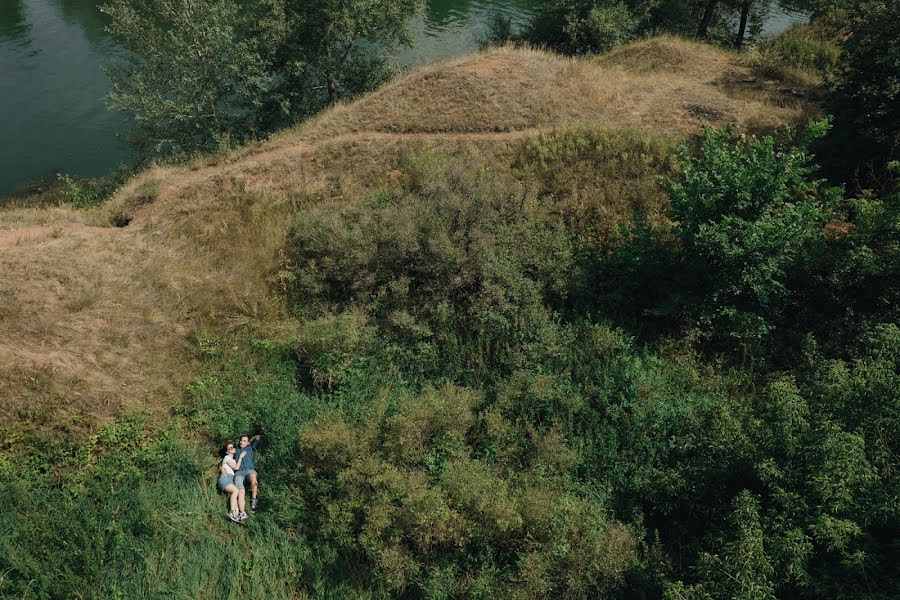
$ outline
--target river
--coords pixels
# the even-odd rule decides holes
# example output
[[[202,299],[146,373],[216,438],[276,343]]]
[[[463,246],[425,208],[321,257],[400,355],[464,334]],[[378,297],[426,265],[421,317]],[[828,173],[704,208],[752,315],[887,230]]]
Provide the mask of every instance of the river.
[[[0,0],[0,193],[8,192],[22,182],[65,172],[81,176],[101,175],[132,159],[127,146],[119,136],[127,121],[122,115],[106,109],[103,98],[111,85],[100,67],[120,50],[105,30],[105,18],[96,7],[97,0]],[[525,20],[541,0],[428,0],[425,10],[412,23],[416,46],[397,53],[393,60],[400,66],[406,67],[472,50],[485,31],[488,16],[493,12],[502,12],[518,24]],[[766,33],[777,32],[803,16],[776,8],[770,13],[764,28]]]

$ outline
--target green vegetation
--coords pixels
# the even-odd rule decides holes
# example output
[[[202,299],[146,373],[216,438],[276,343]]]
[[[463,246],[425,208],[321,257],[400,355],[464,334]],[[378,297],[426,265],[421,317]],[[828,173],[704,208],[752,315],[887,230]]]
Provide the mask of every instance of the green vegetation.
[[[103,177],[87,179],[73,177],[64,173],[58,175],[61,186],[51,196],[77,208],[88,208],[99,205],[112,196],[134,173],[134,167],[123,167]],[[44,202],[49,201],[45,197]]]
[[[840,67],[840,40],[845,35],[847,12],[843,10],[833,10],[807,24],[795,25],[780,33],[762,41],[752,49],[753,64],[756,69],[767,76],[785,80],[811,77],[816,81],[832,81]]]
[[[766,356],[773,352],[772,336],[790,334],[785,320],[798,309],[790,300],[798,293],[790,284],[806,266],[803,259],[823,237],[823,227],[838,193],[811,179],[810,159],[801,146],[780,146],[771,136],[760,140],[742,137],[732,142],[732,129],[707,130],[699,158],[682,155],[683,179],[668,183],[675,248],[659,248],[642,228],[609,259],[599,257],[597,278],[616,282],[609,290],[623,310],[636,310],[635,321],[690,322],[704,337],[740,354]],[[824,134],[824,123],[812,124],[805,135],[805,144]],[[649,297],[636,287],[658,288]],[[607,287],[601,280],[590,284],[589,289]],[[661,277],[666,277],[663,287],[652,283]],[[644,298],[645,305],[634,300]]]
[[[114,85],[109,97],[110,106],[133,116],[137,124],[131,139],[144,156],[165,155],[183,158],[197,153],[221,151],[262,136],[312,115],[327,104],[365,92],[386,80],[390,73],[382,51],[409,42],[408,21],[420,5],[420,0],[382,0],[376,3],[360,1],[274,2],[263,1],[242,3],[232,0],[155,0],[137,3],[126,0],[111,0],[101,8],[113,19],[109,28],[128,51],[123,58],[106,69]]]
[[[846,199],[817,180],[804,145],[823,130],[816,124],[797,142],[735,137],[730,129],[708,130],[696,156],[685,152],[668,186],[671,219],[625,225],[624,237],[598,238],[568,225],[552,201],[546,173],[468,165],[440,155],[409,156],[402,165],[402,185],[343,205],[308,207],[289,236],[280,278],[300,327],[286,339],[260,339],[251,329],[194,342],[202,366],[179,409],[180,425],[154,426],[127,414],[85,441],[37,430],[5,434],[2,470],[13,492],[0,520],[0,590],[7,595],[106,597],[255,595],[481,597],[848,597],[888,598],[900,583],[896,567],[896,499],[900,486],[894,440],[900,438],[898,299],[898,197]],[[215,460],[182,439],[192,432],[218,443],[243,431],[263,431],[269,443],[259,455],[264,510],[245,529],[229,525],[213,489]],[[593,148],[598,133],[582,130],[564,142],[550,137],[533,140],[524,156],[559,156],[559,147]]]
[[[470,148],[454,156],[422,146],[399,155],[377,190],[347,184],[330,198],[279,191],[281,214],[294,219],[287,236],[276,238],[279,262],[266,275],[290,323],[266,328],[249,317],[216,334],[194,336],[190,347],[197,370],[170,422],[158,423],[139,413],[123,413],[85,439],[72,424],[49,427],[30,406],[0,428],[0,474],[9,492],[0,519],[0,595],[60,598],[204,597],[615,598],[892,598],[900,586],[900,449],[900,172],[880,154],[884,178],[876,190],[848,192],[823,180],[812,147],[828,149],[828,119],[758,137],[742,135],[733,127],[705,128],[701,137],[673,152],[665,140],[648,134],[579,126],[508,143],[496,157]],[[209,451],[242,432],[262,432],[267,440],[258,457],[263,508],[242,528],[225,520],[223,499],[214,492],[216,460]],[[892,78],[874,82],[857,74],[860,61],[847,60],[840,80],[867,79],[859,114],[836,113],[835,123],[867,123],[866,135],[889,139],[893,124],[869,117],[892,110]],[[230,192],[216,210],[237,206],[243,221],[265,218],[257,178]],[[854,24],[855,42],[889,60],[896,45],[883,26]],[[244,231],[215,222],[208,226],[235,239]],[[180,232],[190,239],[212,234],[195,224]],[[135,186],[137,199],[153,192]]]
[[[144,154],[181,153],[199,150],[214,151],[246,138],[259,128],[257,107],[269,85],[269,70],[263,55],[262,40],[256,39],[248,31],[256,16],[242,11],[235,0],[213,0],[198,2],[179,0],[159,0],[137,3],[120,0],[103,5],[102,10],[113,19],[108,29],[121,40],[127,51],[126,58],[106,69],[114,85],[109,97],[110,106],[135,117],[139,129],[132,139]]]
[[[871,189],[887,194],[894,185],[891,163],[897,160],[900,143],[900,115],[897,108],[900,104],[900,46],[897,42],[900,37],[900,8],[897,3],[872,0],[856,2],[829,1],[813,2],[798,0],[799,6],[813,10],[815,17],[810,24],[792,28],[754,47],[751,63],[764,75],[788,81],[814,81],[822,84],[824,108],[833,116],[834,128],[818,146],[825,175],[836,184],[846,184],[856,191]]]
[[[80,178],[67,173],[59,173],[53,178],[45,178],[32,183],[21,193],[15,193],[5,196],[0,196],[0,208],[23,207],[40,207],[66,205],[81,209],[86,209],[100,205],[111,196],[134,175],[135,169],[131,167],[121,167],[103,176],[92,178]]]
[[[304,573],[312,572],[316,563],[309,546],[273,515],[255,519],[248,527],[236,530],[223,519],[214,487],[214,459],[186,441],[179,426],[162,427],[148,424],[141,414],[125,414],[86,440],[57,431],[28,430],[3,439],[4,452],[0,465],[8,508],[0,517],[0,597],[79,598],[124,598],[187,597],[196,598],[295,597],[291,589]],[[277,395],[281,402],[291,401],[291,380],[278,380],[275,372],[258,379],[257,386]]]
[[[514,31],[509,20],[497,15],[490,23],[487,41],[496,43],[506,41],[522,41],[546,47],[565,54],[576,55],[602,53],[640,36],[668,33],[683,36],[692,36],[727,46],[741,47],[748,38],[757,40],[769,3],[756,0],[564,0],[543,3],[520,32]],[[798,4],[798,8],[805,10],[819,9],[834,4],[823,0],[821,5]]]
[[[571,0],[564,2],[545,3],[534,16],[522,34],[523,38],[532,43],[548,47],[562,53],[575,55],[604,52],[633,38],[637,28],[637,22],[628,5],[623,2],[598,2],[591,0]]]
[[[859,4],[850,14],[847,38],[842,47],[842,66],[835,79],[828,108],[835,114],[836,126],[835,134],[830,142],[834,149],[829,152],[829,166],[845,179],[856,178],[862,187],[879,187],[884,190],[890,179],[886,172],[888,163],[900,158],[900,40],[900,4],[887,1],[867,1]]]

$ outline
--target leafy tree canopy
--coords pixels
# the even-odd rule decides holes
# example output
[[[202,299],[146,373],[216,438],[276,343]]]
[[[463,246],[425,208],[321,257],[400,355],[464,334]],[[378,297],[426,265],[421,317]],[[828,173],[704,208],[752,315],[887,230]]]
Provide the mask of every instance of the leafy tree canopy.
[[[113,19],[108,29],[121,40],[126,54],[106,69],[113,82],[109,105],[135,117],[134,142],[144,153],[180,156],[212,151],[261,136],[311,114],[329,103],[361,93],[384,81],[390,75],[384,52],[409,41],[408,20],[421,7],[421,0],[367,0],[301,2],[286,0],[258,0],[248,3],[231,0],[111,0],[101,8]]]

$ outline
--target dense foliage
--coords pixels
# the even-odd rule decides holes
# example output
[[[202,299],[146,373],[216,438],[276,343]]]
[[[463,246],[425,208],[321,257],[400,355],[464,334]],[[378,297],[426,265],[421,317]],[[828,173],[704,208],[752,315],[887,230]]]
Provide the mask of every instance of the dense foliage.
[[[848,179],[856,176],[862,186],[885,186],[886,165],[900,157],[900,3],[882,0],[860,2],[850,14],[846,39],[842,45],[842,67],[835,78],[829,108],[835,115],[836,130],[830,141],[829,166],[838,171],[838,176]]]
[[[796,280],[808,267],[804,258],[825,240],[823,225],[835,208],[839,192],[812,178],[814,170],[803,146],[785,145],[770,137],[759,140],[742,136],[733,141],[732,129],[707,130],[698,157],[682,154],[683,178],[668,183],[675,247],[667,248],[643,227],[636,228],[629,239],[610,255],[603,253],[592,259],[594,272],[588,280],[583,294],[607,293],[600,303],[610,303],[645,324],[686,323],[714,346],[747,356],[778,356],[774,338],[792,334],[787,321],[796,317]],[[818,123],[807,129],[805,143],[821,136],[826,123]]]
[[[234,0],[153,0],[146,2],[111,0],[101,8],[112,18],[109,28],[125,48],[124,56],[106,69],[114,85],[108,101],[112,107],[135,117],[132,139],[145,156],[159,155],[182,156],[225,149],[291,124],[340,99],[352,97],[385,81],[391,74],[383,53],[399,44],[409,43],[408,22],[420,5],[420,0],[286,2],[281,0],[265,0],[241,3]]]
[[[789,81],[800,79],[811,78],[817,83],[822,81],[831,82],[841,67],[841,42],[846,35],[847,11],[838,9],[833,9],[808,23],[793,26],[756,44],[751,50],[752,62],[756,70],[768,77]]]
[[[548,47],[562,53],[576,55],[603,52],[630,40],[635,33],[637,22],[628,5],[622,2],[601,2],[578,0],[568,0],[563,2],[553,2],[542,5],[523,33],[523,37],[532,43]]]
[[[126,58],[107,70],[114,85],[109,100],[112,107],[134,116],[139,130],[134,140],[144,153],[183,153],[200,149],[211,151],[243,139],[259,130],[259,115],[256,108],[270,85],[270,74],[260,40],[246,34],[249,18],[234,0],[213,0],[201,2],[187,2],[183,0],[158,0],[136,3],[122,0],[104,6],[103,10],[112,17],[111,32],[121,39],[128,53]]]
[[[439,571],[442,593],[474,595],[482,589],[515,589],[523,595],[606,593],[663,593],[676,597],[770,597],[789,595],[886,595],[895,583],[897,463],[890,444],[898,423],[898,267],[896,196],[847,202],[817,179],[802,145],[823,132],[818,123],[795,144],[770,138],[732,140],[731,130],[708,131],[698,156],[683,155],[682,176],[668,184],[674,227],[670,234],[645,226],[612,253],[598,247],[609,295],[583,297],[600,288],[594,259],[577,260],[575,239],[560,228],[558,218],[505,182],[489,194],[482,174],[467,176],[450,167],[417,179],[401,197],[382,196],[347,212],[313,211],[299,222],[292,239],[293,292],[300,314],[313,318],[298,349],[302,368],[321,375],[309,381],[337,390],[350,384],[356,365],[374,362],[418,393],[397,395],[398,383],[353,410],[328,411],[300,434],[316,525],[343,555],[363,556],[385,589],[432,591]],[[604,535],[594,539],[615,562],[580,557],[583,580],[563,573],[571,557],[547,546],[521,546],[522,539],[541,540],[524,513],[537,490],[573,490],[594,515],[608,514],[630,528],[630,544]],[[662,333],[695,342],[663,345],[649,355],[605,319],[624,312],[618,298],[627,303],[643,297],[645,313],[672,321],[662,328],[639,327],[647,340]],[[351,349],[330,339],[340,321],[368,334]],[[872,207],[870,223],[827,220],[861,202]],[[728,362],[751,358],[750,368],[706,367],[690,347]],[[623,254],[654,275],[636,281],[622,266]],[[565,527],[575,544],[585,529],[575,521]],[[479,489],[493,489],[494,495],[477,501]],[[436,381],[468,387],[430,388]],[[634,286],[657,287],[642,295]],[[622,526],[604,519],[609,532]]]
[[[398,339],[411,351],[423,351],[415,362],[432,374],[475,370],[480,374],[506,372],[527,361],[527,354],[553,352],[554,340],[543,337],[554,319],[546,301],[561,295],[572,266],[572,239],[558,218],[546,217],[547,210],[515,180],[488,172],[472,175],[459,164],[440,169],[440,161],[433,165],[418,165],[414,187],[398,196],[386,194],[339,212],[325,206],[313,209],[295,226],[289,258],[296,274],[291,291],[312,318],[354,308],[367,312],[379,335]]]
[[[495,42],[518,40],[546,47],[565,54],[579,55],[605,52],[638,36],[665,33],[703,38],[725,45],[742,45],[745,39],[758,36],[767,10],[768,3],[754,0],[566,0],[559,2],[544,2],[539,5],[533,16],[521,31],[514,31],[509,21],[497,16],[491,25],[488,40]]]

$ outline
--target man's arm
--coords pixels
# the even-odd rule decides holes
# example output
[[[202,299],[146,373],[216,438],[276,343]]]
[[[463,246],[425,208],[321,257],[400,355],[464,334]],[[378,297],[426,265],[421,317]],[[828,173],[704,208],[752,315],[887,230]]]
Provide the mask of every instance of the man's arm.
[[[256,434],[250,438],[250,444],[255,450],[259,444],[257,443],[261,440],[262,436],[261,434]]]

